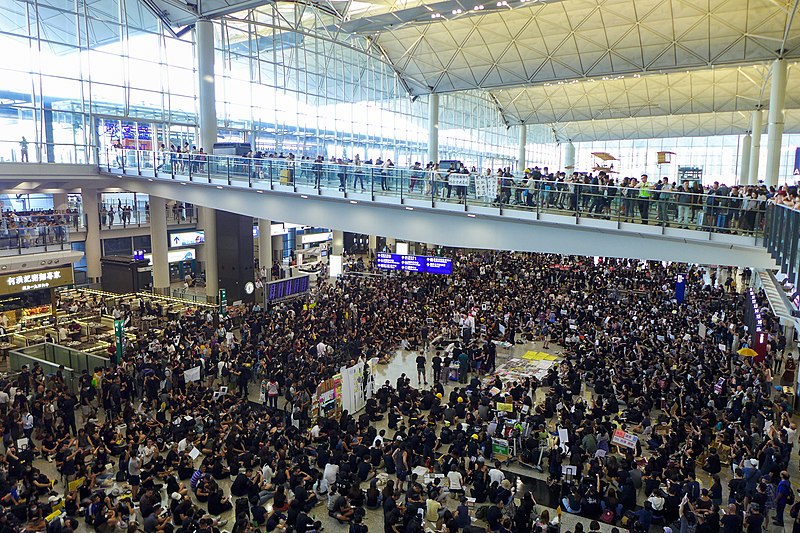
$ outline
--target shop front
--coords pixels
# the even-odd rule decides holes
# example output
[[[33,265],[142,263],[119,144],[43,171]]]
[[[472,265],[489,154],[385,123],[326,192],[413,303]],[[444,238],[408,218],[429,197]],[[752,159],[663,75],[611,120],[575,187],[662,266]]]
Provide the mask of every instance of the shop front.
[[[29,329],[38,325],[43,319],[48,318],[54,314],[55,288],[73,285],[74,281],[72,265],[68,265],[38,270],[0,274],[0,318],[7,331],[12,330]]]

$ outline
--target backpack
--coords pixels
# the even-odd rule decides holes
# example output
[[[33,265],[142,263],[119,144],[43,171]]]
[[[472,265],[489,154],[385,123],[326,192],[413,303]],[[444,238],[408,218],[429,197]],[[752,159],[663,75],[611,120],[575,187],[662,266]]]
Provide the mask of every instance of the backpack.
[[[800,504],[795,503],[797,504],[792,505],[791,509],[790,510],[790,517],[796,519],[800,510]]]

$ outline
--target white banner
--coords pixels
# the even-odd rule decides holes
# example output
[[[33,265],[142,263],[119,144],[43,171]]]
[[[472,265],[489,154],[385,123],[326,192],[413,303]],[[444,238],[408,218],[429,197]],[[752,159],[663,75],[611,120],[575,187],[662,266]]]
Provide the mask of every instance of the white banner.
[[[448,183],[452,186],[468,186],[469,184],[470,174],[450,174],[448,179]]]
[[[200,380],[200,366],[196,366],[196,367],[188,369],[184,372],[184,381],[187,383]]]
[[[342,383],[342,410],[346,409],[350,414],[354,414],[365,407],[367,399],[371,398],[374,393],[374,386],[375,374],[378,358],[374,358],[365,363],[361,362],[351,367],[341,369]]]
[[[475,177],[475,192],[477,198],[482,198],[493,199],[497,197],[497,179],[493,176],[487,176],[483,175]]]

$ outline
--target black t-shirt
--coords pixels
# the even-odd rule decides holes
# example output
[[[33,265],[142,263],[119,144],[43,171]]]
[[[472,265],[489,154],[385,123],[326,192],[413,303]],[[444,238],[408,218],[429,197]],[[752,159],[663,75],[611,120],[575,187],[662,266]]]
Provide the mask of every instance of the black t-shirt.
[[[426,359],[424,355],[418,355],[416,359],[417,368],[423,369],[425,367]]]
[[[760,533],[764,519],[764,516],[760,514],[749,514],[748,519],[747,533]]]
[[[502,518],[502,512],[497,505],[493,505],[487,510],[486,520],[491,529],[495,530],[499,527],[500,521]]]
[[[369,475],[371,467],[371,465],[365,461],[361,461],[358,466],[358,475],[361,480],[365,481]]]
[[[346,503],[345,497],[343,495],[339,495],[336,500],[334,504],[334,510],[339,513],[343,512],[346,508],[347,504]]]
[[[742,531],[743,525],[743,519],[740,513],[734,514],[726,514],[721,518],[722,532],[725,533],[738,533]]]

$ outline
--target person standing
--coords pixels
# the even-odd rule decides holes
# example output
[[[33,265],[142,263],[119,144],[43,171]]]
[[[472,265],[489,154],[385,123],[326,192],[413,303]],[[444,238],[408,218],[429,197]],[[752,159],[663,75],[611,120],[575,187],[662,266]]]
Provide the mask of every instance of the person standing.
[[[424,354],[420,353],[416,358],[417,369],[418,379],[418,383],[422,384],[423,380],[425,385],[427,385],[426,368],[425,370],[426,359]]]
[[[21,157],[21,162],[29,162],[28,149],[29,144],[24,135],[19,143],[20,147]]]
[[[461,350],[458,357],[459,365],[459,382],[463,384],[467,383],[468,374],[469,368],[469,356],[465,350]]]
[[[267,394],[268,406],[277,409],[277,402],[279,391],[279,385],[274,376],[269,379],[267,386]]]
[[[642,173],[641,177],[642,179],[638,187],[639,191],[639,198],[638,205],[642,224],[647,225],[648,223],[650,204],[651,187],[647,180],[648,180],[648,176]]]
[[[441,380],[442,359],[438,350],[432,359],[433,382],[438,384]]]
[[[784,513],[787,503],[793,503],[788,500],[793,496],[791,484],[789,480],[789,473],[785,470],[780,473],[781,479],[776,489],[775,496],[776,516],[772,524],[783,527],[784,523]]]

